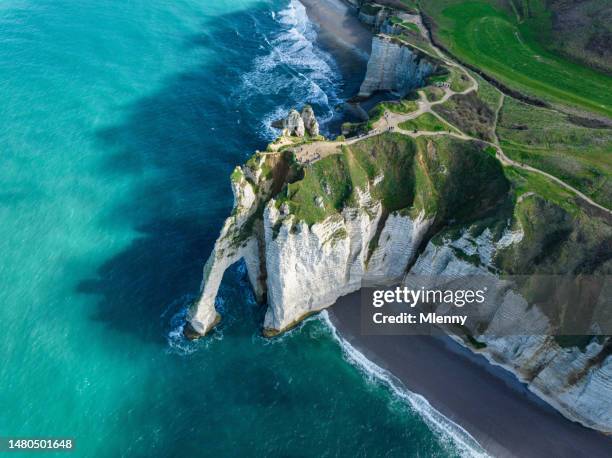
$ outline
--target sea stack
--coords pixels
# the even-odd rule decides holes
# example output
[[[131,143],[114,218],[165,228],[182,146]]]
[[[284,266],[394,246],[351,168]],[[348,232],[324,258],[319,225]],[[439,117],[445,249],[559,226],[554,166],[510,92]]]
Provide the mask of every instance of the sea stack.
[[[319,125],[313,109],[310,105],[304,105],[300,114],[296,109],[291,109],[286,117],[272,123],[272,127],[274,127],[282,130],[281,135],[287,137],[303,137],[307,135],[311,137],[317,137],[319,134]]]
[[[301,114],[301,118],[303,122],[305,128],[307,132],[311,137],[315,137],[319,135],[319,125],[312,108],[310,105],[305,105],[302,110]]]
[[[291,109],[287,117],[283,121],[283,136],[292,136],[303,137],[305,133],[305,126],[302,117],[298,111],[294,109]]]

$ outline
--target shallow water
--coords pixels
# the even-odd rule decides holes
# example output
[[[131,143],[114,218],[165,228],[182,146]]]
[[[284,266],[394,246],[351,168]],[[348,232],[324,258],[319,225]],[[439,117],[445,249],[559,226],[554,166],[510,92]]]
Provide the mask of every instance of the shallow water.
[[[78,456],[178,456],[182,455],[357,456],[455,455],[461,452],[452,437],[442,433],[390,389],[368,378],[348,360],[324,321],[313,320],[278,340],[265,340],[258,335],[263,313],[255,304],[240,265],[227,274],[218,300],[225,321],[212,337],[192,344],[181,339],[179,326],[185,307],[199,288],[203,263],[232,204],[228,174],[257,148],[262,149],[274,134],[268,123],[290,107],[309,101],[330,129],[334,106],[352,94],[354,82],[343,80],[332,57],[313,44],[316,33],[298,2],[283,0],[154,0],[85,2],[73,0],[5,0],[0,6],[0,183],[0,284],[0,355],[0,435],[74,437]]]

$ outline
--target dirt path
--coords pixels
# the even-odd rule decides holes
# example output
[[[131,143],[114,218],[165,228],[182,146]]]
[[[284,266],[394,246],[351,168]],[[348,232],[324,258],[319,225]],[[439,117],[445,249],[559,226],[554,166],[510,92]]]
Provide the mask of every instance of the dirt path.
[[[350,145],[368,138],[380,135],[386,132],[394,132],[414,138],[425,136],[449,136],[464,140],[473,140],[488,144],[496,149],[496,157],[503,165],[515,167],[545,176],[573,193],[588,204],[612,216],[612,211],[595,202],[587,196],[562,180],[544,171],[513,160],[506,156],[501,147],[497,133],[497,127],[499,116],[505,100],[505,96],[499,89],[500,99],[494,118],[494,142],[489,142],[467,135],[437,113],[431,109],[436,105],[443,104],[451,97],[455,95],[464,95],[478,90],[479,84],[469,71],[459,64],[453,61],[438,48],[430,42],[431,46],[441,59],[448,65],[460,69],[470,80],[472,84],[466,89],[460,92],[455,92],[448,87],[444,87],[444,96],[438,101],[429,101],[423,91],[419,91],[419,98],[416,111],[408,113],[398,113],[386,110],[381,118],[375,122],[371,131],[366,134],[343,141],[322,141],[299,145],[292,149],[300,162],[308,164],[330,155],[340,153],[342,145]],[[425,113],[429,113],[451,127],[455,132],[439,131],[435,132],[427,131],[412,132],[401,128],[400,124],[417,118]],[[424,37],[429,40],[426,30],[420,22],[416,23]]]
[[[575,188],[555,176],[536,168],[513,160],[506,156],[501,147],[497,133],[497,128],[499,116],[505,100],[505,96],[501,91],[497,91],[500,93],[500,100],[494,118],[494,143],[485,142],[496,148],[496,157],[502,164],[515,167],[542,175],[554,181],[575,194],[590,205],[603,211],[612,216],[612,211],[609,209],[595,202],[590,198]]]

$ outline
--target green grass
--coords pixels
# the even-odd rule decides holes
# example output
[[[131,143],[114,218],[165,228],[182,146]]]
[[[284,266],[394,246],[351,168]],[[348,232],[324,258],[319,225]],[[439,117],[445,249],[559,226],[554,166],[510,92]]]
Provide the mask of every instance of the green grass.
[[[537,173],[523,170],[515,167],[504,167],[504,173],[507,178],[512,184],[514,194],[518,199],[521,196],[535,194],[543,198],[549,202],[553,202],[572,214],[579,212],[579,208],[575,200],[575,194],[551,180]]]
[[[356,189],[368,190],[374,199],[381,202],[385,215],[397,211],[413,217],[424,210],[428,217],[434,217],[442,223],[451,220],[456,223],[474,221],[498,204],[501,199],[507,199],[509,186],[499,162],[484,152],[478,143],[462,141],[446,137],[412,139],[407,136],[395,133],[385,133],[343,147],[341,153],[328,156],[304,168],[300,179],[285,186],[276,197],[278,206],[288,203],[291,213],[299,219],[311,225],[338,214],[343,208],[356,206]]]
[[[523,235],[522,240],[499,251],[495,258],[495,263],[503,272],[514,275],[542,274],[547,275],[577,275],[609,272],[609,258],[602,254],[602,244],[612,236],[612,226],[603,218],[588,214],[579,207],[556,202],[551,196],[542,196],[542,192],[525,198],[515,204],[513,211],[513,227],[522,229]],[[551,298],[557,311],[562,307],[567,311],[561,315],[563,319],[570,318],[572,314],[581,313],[574,299],[566,303],[567,297],[559,296]],[[545,189],[539,189],[544,193],[550,191],[555,192],[552,185],[544,183]],[[521,288],[525,298],[529,298],[530,283],[526,282],[527,290]],[[541,310],[546,314],[547,306]],[[505,171],[514,170],[506,167]]]
[[[236,167],[233,171],[230,177],[231,181],[234,182],[240,182],[244,176],[244,174],[241,168],[240,167]]]
[[[362,125],[360,124],[355,125],[357,131],[366,132],[372,130],[375,123],[383,117],[385,110],[387,110],[395,113],[406,114],[415,111],[418,107],[417,103],[413,100],[403,99],[399,101],[382,102],[373,107],[368,114],[369,118],[367,122]]]
[[[387,110],[395,113],[404,114],[413,112],[418,109],[418,105],[416,101],[412,100],[403,99],[395,102],[382,102],[381,105]]]
[[[406,44],[418,49],[426,54],[431,58],[435,59],[439,59],[438,55],[430,44],[429,41],[424,38],[416,26],[413,28],[404,26],[403,29],[399,35],[394,35],[394,38],[400,41],[404,44]],[[415,24],[410,23],[411,25]]]
[[[409,131],[440,132],[443,131],[451,131],[456,132],[456,130],[430,113],[425,113],[412,120],[405,121],[399,124],[399,128]]]
[[[414,196],[414,157],[416,150],[414,141],[409,137],[398,134],[384,134],[363,140],[350,146],[347,151],[353,157],[349,162],[352,166],[352,176],[361,177],[357,183],[364,183],[366,176],[368,182],[373,183],[381,174],[384,178],[371,188],[373,197],[380,199],[385,209],[390,212],[408,207],[412,204]]]
[[[478,142],[458,140],[448,136],[420,137],[416,139],[421,154],[419,162],[430,183],[429,190],[433,195],[427,199],[433,200],[436,207],[436,215],[439,221],[452,222],[457,224],[471,222],[481,218],[507,198],[510,185],[505,176],[501,164],[497,160],[486,153]],[[418,193],[423,185],[419,184]]]
[[[497,152],[496,148],[493,148],[495,147],[489,145],[484,148],[484,152],[493,157],[496,158]]]
[[[496,88],[477,75],[471,75],[478,81],[478,90],[470,92],[466,94],[455,94],[442,104],[435,105],[432,110],[438,114],[463,132],[470,136],[488,141],[494,141],[494,126],[495,114],[499,105],[501,94]]]
[[[541,6],[542,0],[530,1],[531,17],[519,23],[515,14],[493,7],[493,2],[482,0],[465,2],[457,0],[437,0],[424,2],[421,6],[436,24],[435,35],[450,51],[461,59],[482,69],[508,86],[553,102],[572,105],[605,115],[612,116],[612,78],[587,67],[582,66],[545,49],[540,43],[550,28],[550,18]]]
[[[435,105],[432,110],[458,129],[470,136],[488,141],[494,141],[494,124],[495,114],[493,110],[479,97],[479,93],[472,91],[466,94],[456,94],[451,97],[442,104]]]
[[[412,32],[419,34],[420,33],[419,29],[416,24],[407,21],[403,21],[399,24],[403,27],[407,29]]]
[[[609,178],[612,174],[612,128],[591,128],[580,125],[580,120],[555,111],[531,106],[507,97],[499,118],[497,132],[504,152],[512,159],[535,167],[559,178],[608,208],[612,208],[612,183]]]
[[[478,89],[477,94],[479,99],[484,102],[491,111],[496,112],[499,105],[500,99],[502,95],[500,91],[488,82],[478,75],[474,73],[471,73],[472,77],[474,77],[478,83]]]
[[[446,74],[436,75],[429,76],[426,81],[430,84],[441,83],[446,82],[449,78],[450,77],[450,73]]]
[[[428,101],[431,102],[437,101],[441,99],[444,95],[444,91],[440,88],[433,86],[428,86],[422,89],[424,92]]]
[[[365,189],[369,183],[372,196],[381,201],[385,209],[390,212],[410,206],[413,199],[414,178],[413,163],[415,144],[411,138],[397,134],[385,134],[366,139],[348,147],[344,146],[341,153],[328,156],[304,168],[303,178],[286,186],[277,199],[279,207],[283,202],[287,202],[293,215],[310,225],[322,221],[326,218],[341,211],[347,205],[355,205],[354,192],[356,188]],[[381,174],[385,179],[376,180]]]
[[[279,198],[279,203],[287,201],[293,214],[310,225],[323,220],[331,214],[340,210],[352,192],[350,176],[347,164],[343,155],[331,155],[305,167],[303,179],[295,183],[289,184],[286,189],[286,195]],[[317,200],[322,200],[322,205],[318,205]]]
[[[468,89],[473,84],[467,75],[461,70],[455,67],[450,67],[450,89],[455,92],[462,92]]]
[[[419,11],[418,4],[417,0],[401,0],[401,3],[407,8],[409,12],[415,14]]]

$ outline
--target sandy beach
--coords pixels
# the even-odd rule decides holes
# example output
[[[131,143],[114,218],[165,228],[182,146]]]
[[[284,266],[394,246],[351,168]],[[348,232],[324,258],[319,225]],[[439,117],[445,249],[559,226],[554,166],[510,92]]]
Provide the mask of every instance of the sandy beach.
[[[320,48],[328,52],[333,58],[342,77],[345,93],[351,96],[357,93],[365,75],[368,60],[371,50],[373,33],[361,23],[347,5],[340,0],[299,0],[305,6],[307,16],[317,29],[317,43]]]
[[[359,21],[355,15],[345,3],[340,0],[299,0],[306,8],[307,14],[310,20],[318,26],[319,32],[318,38],[323,46],[327,48],[333,53],[337,52],[337,46],[341,47],[358,54],[365,60],[370,53],[371,49],[372,33]]]
[[[435,409],[468,431],[488,452],[497,457],[612,457],[612,438],[584,427],[567,419],[530,392],[507,371],[489,364],[482,356],[473,354],[447,337],[413,336],[361,336],[360,311],[360,293],[354,293],[340,299],[329,311],[330,318],[340,335],[369,359],[398,378],[407,389],[425,397]]]

